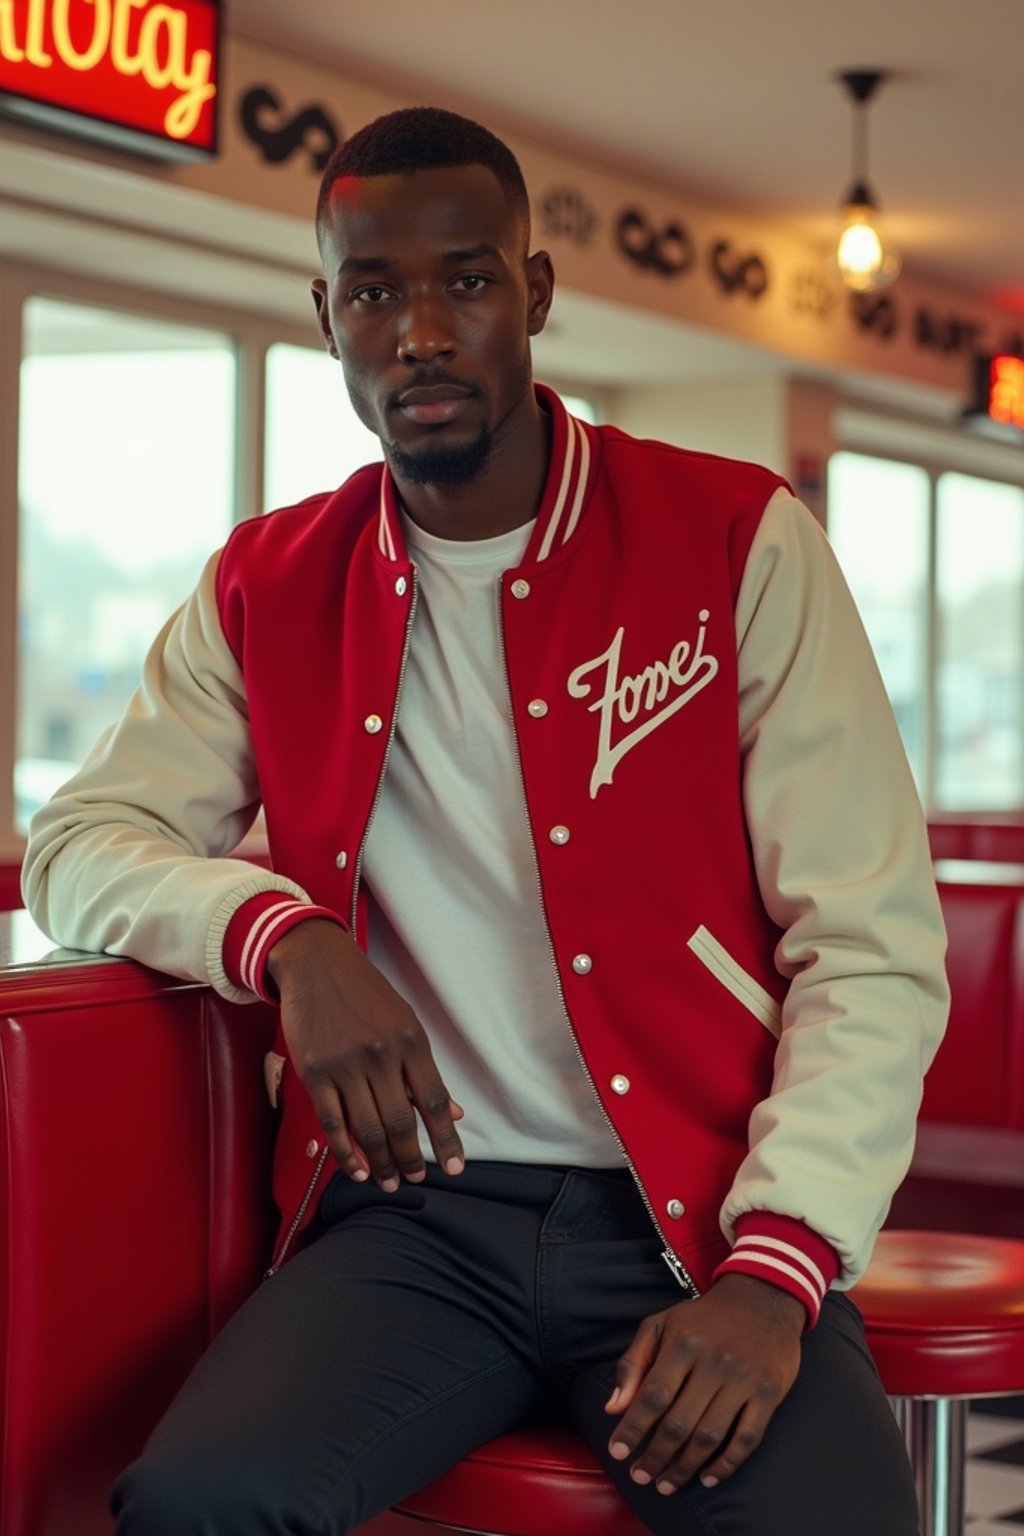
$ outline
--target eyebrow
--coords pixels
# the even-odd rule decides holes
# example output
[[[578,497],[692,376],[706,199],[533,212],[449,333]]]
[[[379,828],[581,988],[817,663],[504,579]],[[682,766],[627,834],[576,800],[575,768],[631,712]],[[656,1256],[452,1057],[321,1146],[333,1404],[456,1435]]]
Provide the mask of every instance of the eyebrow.
[[[381,256],[358,257],[349,255],[339,266],[338,273],[340,277],[385,272],[397,264],[389,258]],[[451,250],[443,253],[442,260],[449,265],[456,265],[488,257],[501,260],[501,255],[498,248],[488,243],[482,243],[475,246]]]

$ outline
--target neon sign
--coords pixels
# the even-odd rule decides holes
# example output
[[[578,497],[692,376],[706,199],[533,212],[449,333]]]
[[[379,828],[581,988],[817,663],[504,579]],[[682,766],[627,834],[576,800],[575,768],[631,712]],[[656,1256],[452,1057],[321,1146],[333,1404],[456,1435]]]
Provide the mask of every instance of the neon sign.
[[[1024,356],[1006,352],[994,355],[976,355],[973,361],[974,377],[974,394],[962,417],[963,423],[972,429],[1021,444],[1024,440]]]
[[[174,159],[205,157],[216,152],[216,104],[219,74],[219,0],[176,0],[159,4],[150,0],[0,0],[0,112],[119,147]]]
[[[999,355],[988,360],[987,414],[995,422],[1024,429],[1024,359],[1009,355]]]

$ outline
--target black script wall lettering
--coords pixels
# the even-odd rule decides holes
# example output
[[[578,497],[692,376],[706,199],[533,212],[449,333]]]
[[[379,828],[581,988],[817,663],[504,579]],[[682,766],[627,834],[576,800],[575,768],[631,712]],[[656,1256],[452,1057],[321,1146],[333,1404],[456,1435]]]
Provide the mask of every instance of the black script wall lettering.
[[[861,329],[872,333],[886,340],[890,340],[897,334],[899,327],[899,319],[897,307],[893,297],[889,295],[850,293],[850,309],[854,319]]]
[[[271,164],[281,164],[302,149],[306,150],[311,170],[322,172],[341,137],[339,129],[324,109],[315,105],[307,106],[289,118],[284,117],[279,99],[268,86],[257,86],[248,90],[241,100],[239,109],[241,125],[246,135],[258,148],[264,160]]]
[[[796,313],[810,315],[819,320],[826,320],[838,305],[840,297],[837,284],[830,284],[826,276],[819,268],[798,268],[791,276],[788,285],[788,298],[790,306]]]
[[[948,355],[960,352],[974,352],[977,348],[983,329],[981,325],[952,315],[940,315],[924,306],[919,306],[915,312],[914,323],[915,340],[919,346]]]
[[[757,300],[765,293],[769,284],[768,272],[764,261],[756,252],[745,256],[735,254],[730,242],[726,240],[717,240],[710,251],[710,266],[712,274],[722,291],[729,295],[741,290],[750,299]]]
[[[581,246],[589,245],[599,225],[599,216],[579,190],[567,185],[551,187],[545,194],[540,205],[542,228],[546,236],[566,238]]]
[[[692,268],[696,258],[694,242],[686,226],[676,221],[669,221],[658,231],[641,210],[630,208],[623,211],[617,222],[615,236],[619,251],[642,269],[653,271],[664,277],[676,277]]]

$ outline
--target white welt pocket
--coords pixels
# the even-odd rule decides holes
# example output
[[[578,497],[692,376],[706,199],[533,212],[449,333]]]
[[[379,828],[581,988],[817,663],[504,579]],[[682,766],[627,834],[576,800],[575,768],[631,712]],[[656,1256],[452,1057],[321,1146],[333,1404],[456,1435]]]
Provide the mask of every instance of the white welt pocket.
[[[781,1007],[774,997],[741,967],[705,927],[701,924],[688,941],[688,947],[717,979],[777,1038],[781,1035]]]

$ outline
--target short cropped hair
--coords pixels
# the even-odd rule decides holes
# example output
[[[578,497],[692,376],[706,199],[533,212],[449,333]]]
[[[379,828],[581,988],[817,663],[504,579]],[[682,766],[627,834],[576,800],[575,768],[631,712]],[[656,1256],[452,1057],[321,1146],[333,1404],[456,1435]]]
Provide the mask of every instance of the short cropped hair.
[[[529,225],[529,198],[518,159],[496,135],[471,119],[440,108],[416,107],[397,110],[370,122],[333,151],[321,178],[316,210],[316,230],[320,239],[330,222],[330,194],[335,182],[343,176],[369,177],[451,166],[482,165],[491,170],[507,195],[514,213],[523,221],[528,236]]]

